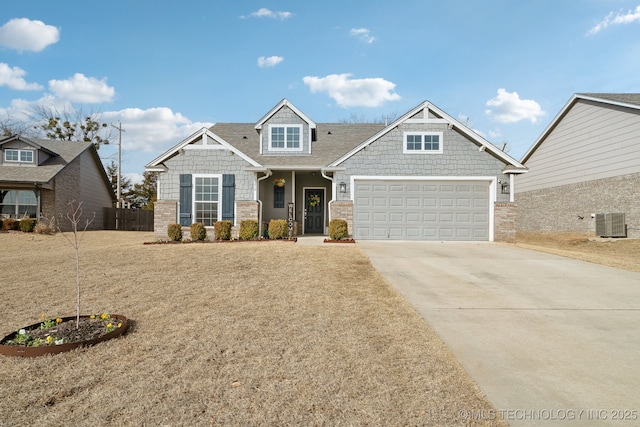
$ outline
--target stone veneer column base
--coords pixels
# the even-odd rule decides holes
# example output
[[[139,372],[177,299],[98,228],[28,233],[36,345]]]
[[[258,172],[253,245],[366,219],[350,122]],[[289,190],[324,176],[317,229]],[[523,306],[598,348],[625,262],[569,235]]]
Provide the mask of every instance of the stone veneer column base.
[[[171,224],[177,223],[177,216],[178,202],[174,201],[156,201],[154,204],[154,233],[158,239],[168,239],[168,226]]]
[[[234,227],[232,229],[232,237],[238,238],[241,222],[245,220],[252,220],[259,221],[259,205],[257,201],[250,200],[248,201],[236,201],[236,214],[237,216]]]
[[[503,242],[516,242],[517,209],[517,204],[513,203],[495,203],[494,208],[494,241]]]
[[[342,219],[347,221],[347,225],[350,238],[353,234],[353,202],[349,200],[350,201],[335,201],[330,204],[330,219]]]

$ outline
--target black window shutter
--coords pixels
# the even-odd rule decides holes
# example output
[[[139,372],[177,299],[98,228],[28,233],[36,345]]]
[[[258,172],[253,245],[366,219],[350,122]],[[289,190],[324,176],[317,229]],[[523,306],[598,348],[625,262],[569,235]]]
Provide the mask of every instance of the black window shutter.
[[[224,174],[222,178],[222,220],[234,221],[235,187],[235,175],[231,174]]]
[[[181,226],[190,226],[192,222],[192,174],[180,174],[180,205],[179,220]]]

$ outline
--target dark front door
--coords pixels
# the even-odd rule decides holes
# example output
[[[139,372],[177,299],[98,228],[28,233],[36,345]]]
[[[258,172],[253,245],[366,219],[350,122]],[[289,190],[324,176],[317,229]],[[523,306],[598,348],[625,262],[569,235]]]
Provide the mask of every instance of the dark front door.
[[[320,234],[324,233],[324,189],[305,189],[304,195],[305,203],[305,221],[304,234]]]

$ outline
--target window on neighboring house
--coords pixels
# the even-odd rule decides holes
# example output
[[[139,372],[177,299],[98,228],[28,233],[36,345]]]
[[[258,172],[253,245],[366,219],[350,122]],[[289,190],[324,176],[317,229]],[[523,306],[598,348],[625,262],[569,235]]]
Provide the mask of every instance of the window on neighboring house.
[[[4,190],[0,189],[0,214],[9,215],[13,217],[22,217],[27,216],[33,218],[37,218],[37,199],[34,191],[30,190]]]
[[[5,151],[5,162],[14,162],[33,163],[34,150],[7,149]]]
[[[269,132],[270,143],[269,146],[271,150],[278,151],[301,151],[302,149],[301,139],[302,129],[302,125],[269,125],[270,134]]]
[[[213,227],[219,216],[220,194],[219,187],[220,179],[216,176],[196,176],[194,179],[194,216],[195,222],[199,222],[208,227]]]
[[[442,153],[443,149],[442,132],[405,132],[404,137],[404,143],[403,152],[408,153]]]

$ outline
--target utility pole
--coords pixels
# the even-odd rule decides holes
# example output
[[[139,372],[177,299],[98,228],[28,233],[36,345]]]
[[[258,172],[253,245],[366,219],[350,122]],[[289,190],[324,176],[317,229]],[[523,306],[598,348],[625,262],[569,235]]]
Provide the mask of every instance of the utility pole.
[[[118,208],[122,207],[121,200],[121,156],[122,148],[121,150],[122,144],[122,132],[125,132],[121,125],[120,120],[117,127],[112,124],[111,126],[119,130],[118,147],[118,154],[117,177],[117,203],[116,207]]]

